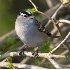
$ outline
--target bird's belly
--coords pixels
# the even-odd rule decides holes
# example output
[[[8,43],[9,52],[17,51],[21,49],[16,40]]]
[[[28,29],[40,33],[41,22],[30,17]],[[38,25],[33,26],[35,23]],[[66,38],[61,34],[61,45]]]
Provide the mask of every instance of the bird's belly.
[[[29,33],[24,35],[24,40],[22,40],[25,44],[31,47],[40,47],[41,46],[46,42],[47,38],[42,36],[42,34],[38,34],[37,30],[36,32],[30,31],[26,32]]]
[[[31,28],[30,26],[29,30],[27,27],[23,28],[25,27],[21,28],[19,27],[18,31],[17,29],[17,34],[24,44],[28,45],[30,47],[39,47],[43,45],[46,41],[47,39],[47,35],[45,35],[37,30],[37,29],[32,26]],[[28,25],[28,27],[29,27],[29,26]],[[32,27],[33,27],[33,28],[32,29]],[[25,30],[22,30],[23,29]]]
[[[38,47],[42,46],[45,42],[47,40],[43,40],[38,37],[34,37],[36,38],[26,38],[24,42],[23,40],[24,43],[30,47]]]

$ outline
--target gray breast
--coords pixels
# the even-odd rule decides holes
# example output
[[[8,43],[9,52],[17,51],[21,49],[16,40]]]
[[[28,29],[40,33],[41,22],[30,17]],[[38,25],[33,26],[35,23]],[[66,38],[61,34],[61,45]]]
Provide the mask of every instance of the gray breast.
[[[16,23],[17,28],[16,26],[15,28],[16,32],[19,37],[22,41],[24,43],[31,47],[35,47],[42,46],[42,44],[44,44],[47,39],[47,35],[44,33],[39,31],[36,25],[35,26],[35,21],[33,19],[29,19],[29,20],[19,24],[20,23]],[[31,20],[31,21],[30,22],[30,20]],[[21,24],[21,25],[20,26],[20,24]],[[25,24],[25,25],[24,26],[24,24]]]

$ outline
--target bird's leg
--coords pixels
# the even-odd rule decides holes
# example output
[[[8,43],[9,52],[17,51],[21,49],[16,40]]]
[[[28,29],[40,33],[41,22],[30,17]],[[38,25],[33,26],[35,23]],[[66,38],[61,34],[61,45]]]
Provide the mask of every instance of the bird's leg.
[[[21,51],[20,49],[19,55],[23,55],[25,50],[25,49],[24,47]]]
[[[38,53],[39,49],[37,46],[34,50],[35,51],[31,54],[34,55],[36,57],[38,57]]]
[[[23,45],[25,46],[20,50],[19,55],[23,55],[24,53],[24,52],[28,46],[27,45]]]

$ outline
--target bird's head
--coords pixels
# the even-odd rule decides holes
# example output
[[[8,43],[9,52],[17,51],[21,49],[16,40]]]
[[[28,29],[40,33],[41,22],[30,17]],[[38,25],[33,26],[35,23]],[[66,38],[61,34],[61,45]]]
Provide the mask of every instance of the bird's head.
[[[24,18],[32,16],[32,13],[28,11],[21,11],[18,16],[23,16]]]

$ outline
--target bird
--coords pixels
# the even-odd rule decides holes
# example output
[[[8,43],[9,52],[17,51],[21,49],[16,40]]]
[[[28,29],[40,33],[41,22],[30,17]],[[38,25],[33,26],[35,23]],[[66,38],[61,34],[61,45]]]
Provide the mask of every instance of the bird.
[[[53,35],[51,33],[47,31],[48,32],[45,31],[43,32],[44,27],[43,27],[35,17],[36,16],[33,16],[31,12],[27,11],[24,11],[24,10],[20,12],[17,17],[15,23],[15,29],[16,33],[19,38],[24,44],[25,45],[29,47],[33,47],[34,48],[39,47],[34,51],[33,55],[35,53],[37,54],[35,55],[39,54],[35,52],[37,52],[38,52],[38,48],[41,47],[42,47],[42,45],[47,41],[48,35],[50,37]],[[23,48],[24,48],[24,47],[23,46]]]

